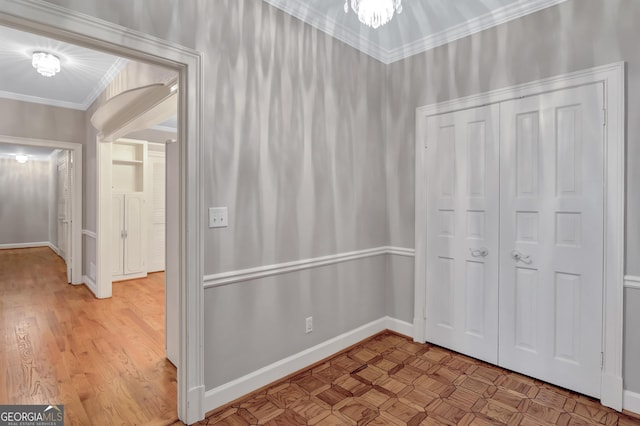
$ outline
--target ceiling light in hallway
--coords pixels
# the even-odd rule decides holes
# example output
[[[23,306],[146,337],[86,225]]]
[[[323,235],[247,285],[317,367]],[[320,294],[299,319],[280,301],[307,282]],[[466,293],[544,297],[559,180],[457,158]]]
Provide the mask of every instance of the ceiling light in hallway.
[[[37,70],[37,72],[46,77],[50,77],[54,76],[58,72],[60,72],[60,59],[56,56],[50,53],[39,51],[33,53],[32,62],[33,67]]]

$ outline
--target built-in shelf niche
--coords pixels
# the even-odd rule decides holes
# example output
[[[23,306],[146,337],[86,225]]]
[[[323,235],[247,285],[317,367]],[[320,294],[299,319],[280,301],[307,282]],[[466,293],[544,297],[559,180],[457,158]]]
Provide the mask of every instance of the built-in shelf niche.
[[[112,169],[113,173],[112,180],[112,190],[117,193],[140,192],[144,192],[144,165],[147,154],[147,147],[145,141],[140,141],[125,139],[119,139],[112,144]]]

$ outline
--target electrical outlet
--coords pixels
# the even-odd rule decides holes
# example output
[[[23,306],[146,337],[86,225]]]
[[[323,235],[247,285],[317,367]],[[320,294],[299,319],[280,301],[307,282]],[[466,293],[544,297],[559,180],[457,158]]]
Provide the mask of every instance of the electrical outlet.
[[[312,332],[313,330],[313,319],[312,317],[308,317],[305,321],[305,333],[307,334]]]
[[[209,208],[209,228],[219,228],[228,226],[228,211],[227,207],[219,207],[215,208]]]

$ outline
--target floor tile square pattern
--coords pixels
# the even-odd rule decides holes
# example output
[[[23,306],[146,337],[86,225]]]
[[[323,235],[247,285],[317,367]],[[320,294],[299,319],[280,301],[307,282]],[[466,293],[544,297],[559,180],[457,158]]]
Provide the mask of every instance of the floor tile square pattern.
[[[567,426],[590,425],[625,426],[640,425],[640,418],[631,417],[604,407],[597,401],[429,344],[418,344],[403,336],[390,332],[384,332],[362,342],[348,350],[211,413],[200,425],[275,425],[279,426],[318,425],[469,425],[496,425],[523,426],[556,425]]]

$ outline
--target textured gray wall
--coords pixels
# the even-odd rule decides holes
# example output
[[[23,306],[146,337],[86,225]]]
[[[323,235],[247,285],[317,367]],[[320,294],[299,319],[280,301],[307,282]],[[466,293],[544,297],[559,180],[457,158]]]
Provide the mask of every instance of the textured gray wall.
[[[204,53],[204,206],[229,206],[230,227],[222,230],[205,230],[205,270],[207,274],[384,245],[414,247],[413,153],[415,107],[622,60],[628,61],[629,118],[640,114],[640,60],[636,26],[640,12],[638,0],[574,0],[386,67],[261,2],[230,0],[152,1],[48,0],[54,3],[196,49]],[[258,320],[249,321],[243,307],[224,305],[225,317],[209,311],[219,297],[237,304],[254,299],[268,283],[249,283],[206,292],[207,389],[248,370],[241,364],[224,373],[215,362],[232,362],[216,352],[215,344],[223,342],[232,356],[258,348],[241,333],[255,336],[250,327],[261,327]],[[628,193],[627,256],[628,272],[640,274],[640,263],[634,261],[640,253],[640,201],[633,183],[639,181],[640,120],[628,121]],[[375,276],[370,288],[394,296],[394,302],[381,310],[406,319],[411,319],[413,262],[395,258],[386,261],[388,277]],[[273,346],[283,345],[284,351],[253,356],[247,368],[257,367],[314,343],[276,330],[271,332]],[[291,312],[279,297],[261,307],[269,318],[284,308],[283,317],[272,324],[299,323],[302,312]],[[359,301],[339,299],[340,293],[328,293],[333,307],[319,300],[313,307],[335,310],[335,300],[350,305]],[[637,374],[626,369],[626,383],[637,383]],[[360,278],[351,276],[340,285],[353,285]],[[629,311],[625,322],[628,330],[634,323]],[[365,315],[343,323],[355,326]],[[345,329],[337,325],[327,336],[339,333]],[[380,286],[378,279],[393,286],[392,290]],[[638,359],[640,354],[631,352],[626,359]],[[299,286],[313,285],[309,276]],[[282,294],[275,283],[271,291]],[[359,274],[369,275],[363,266]],[[388,85],[380,84],[386,76]]]
[[[49,106],[0,98],[0,135],[28,138],[54,140],[84,144],[84,125],[85,115],[83,111]]]
[[[565,73],[576,71],[620,61],[627,61],[627,106],[629,119],[627,125],[627,242],[626,261],[628,274],[640,274],[640,160],[640,120],[633,118],[640,116],[640,50],[638,46],[638,21],[640,17],[640,3],[636,0],[573,0],[393,64],[388,67],[387,137],[387,161],[388,173],[387,188],[390,240],[391,246],[414,247],[414,178],[415,108],[421,106]],[[627,331],[625,342],[625,387],[640,392],[640,369],[631,367],[640,357],[640,349],[637,344],[640,327],[640,297],[626,302],[625,324]],[[394,284],[406,288],[400,292],[407,293],[413,286],[412,265],[406,265],[405,275],[408,279],[400,282],[401,275],[395,275]]]
[[[49,192],[50,168],[49,161],[40,161],[32,160],[20,165],[15,159],[0,158],[0,244],[12,244],[42,242],[49,242]]]
[[[258,369],[384,316],[385,304],[384,282],[385,268],[384,256],[380,256],[261,279],[205,290],[205,374],[207,389],[221,385]],[[313,332],[305,335],[305,317],[313,316]]]
[[[57,3],[203,51],[204,101],[204,136],[203,163],[204,206],[229,206],[230,227],[219,230],[204,229],[205,274],[221,272],[381,246],[387,242],[383,103],[384,99],[384,65],[258,0],[172,2],[168,1],[112,2],[56,0]],[[386,262],[383,257],[368,260],[206,291],[206,385],[208,389],[385,315]],[[305,336],[303,326],[308,310],[314,316],[316,331]],[[87,204],[87,220],[95,214]],[[268,319],[273,326],[267,331],[263,325]]]

